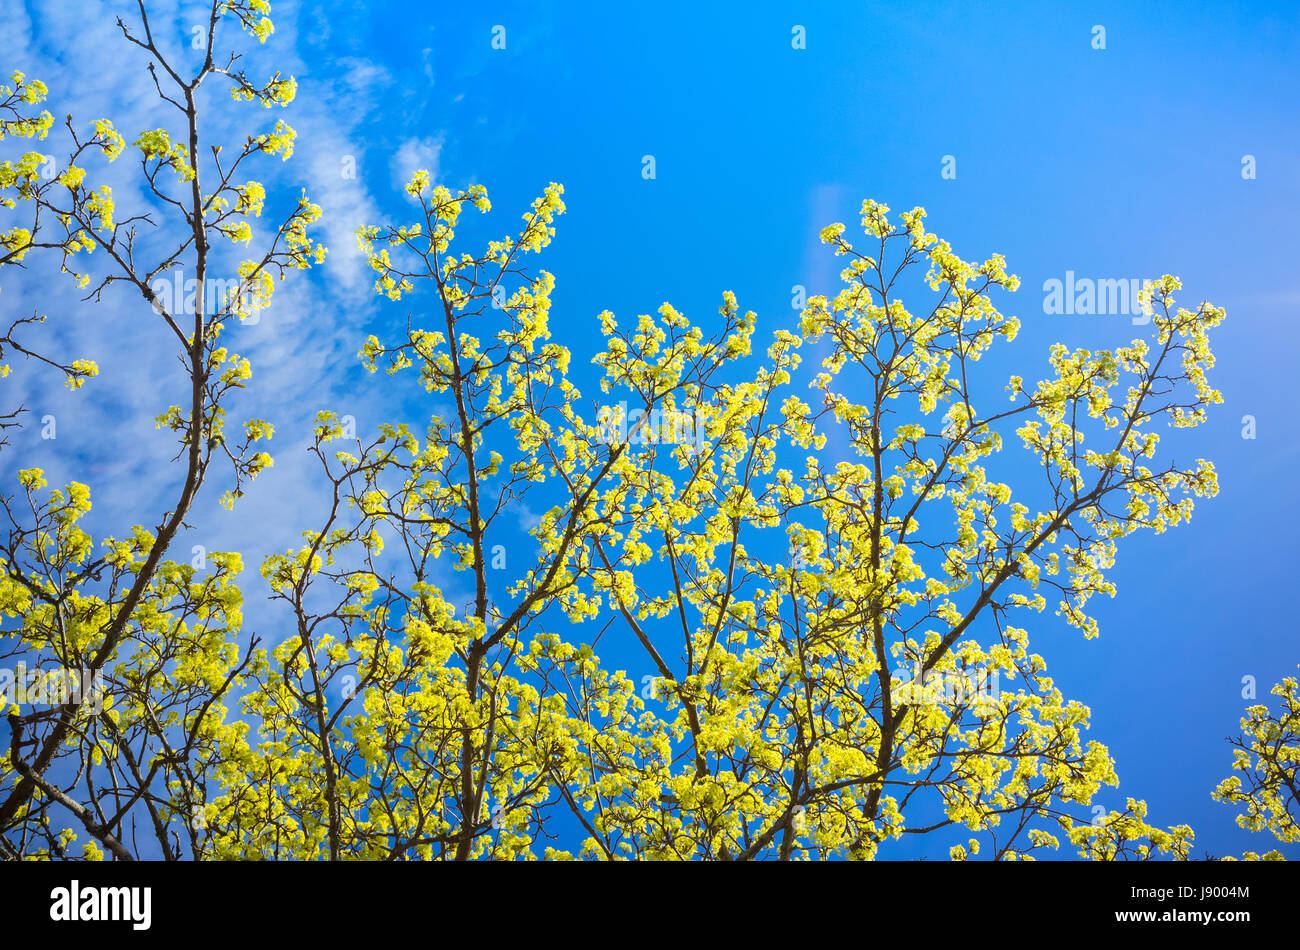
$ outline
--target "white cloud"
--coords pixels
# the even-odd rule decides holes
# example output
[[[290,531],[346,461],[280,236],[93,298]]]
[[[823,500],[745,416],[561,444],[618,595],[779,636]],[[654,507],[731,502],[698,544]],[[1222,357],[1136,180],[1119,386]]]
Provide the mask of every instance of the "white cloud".
[[[400,189],[409,181],[414,172],[422,169],[428,171],[431,182],[437,182],[439,175],[440,154],[446,137],[440,134],[434,137],[410,138],[402,142],[393,157],[391,164],[392,181],[395,187]]]

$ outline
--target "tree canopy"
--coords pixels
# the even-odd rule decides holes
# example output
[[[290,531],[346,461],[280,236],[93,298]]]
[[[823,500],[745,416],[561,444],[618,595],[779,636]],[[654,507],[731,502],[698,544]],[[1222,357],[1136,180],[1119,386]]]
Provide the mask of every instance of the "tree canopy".
[[[8,857],[388,859],[888,859],[904,835],[961,836],[950,857],[1021,859],[1072,853],[1092,859],[1192,857],[1192,828],[1149,824],[1142,799],[1108,812],[1092,800],[1119,779],[1105,744],[1085,737],[1090,709],[1062,694],[1029,639],[1049,610],[1086,638],[1098,635],[1090,599],[1116,592],[1106,574],[1126,536],[1178,526],[1218,490],[1214,465],[1161,452],[1160,428],[1196,428],[1222,398],[1209,381],[1218,306],[1179,307],[1180,280],[1166,275],[1144,292],[1150,336],[1110,350],[1051,348],[1044,378],[998,376],[985,357],[1020,329],[998,302],[1020,284],[1000,256],[969,262],[926,227],[923,208],[900,213],[867,199],[855,232],[834,223],[820,237],[843,266],[835,295],[809,297],[795,325],[768,330],[727,291],[715,317],[694,321],[669,305],[627,321],[602,312],[593,371],[571,372],[571,351],[551,333],[552,274],[528,264],[549,245],[566,205],[552,182],[501,238],[466,249],[456,235],[463,214],[492,211],[484,186],[453,191],[420,170],[407,182],[411,219],[364,226],[356,236],[394,319],[358,344],[364,366],[443,405],[420,431],[396,422],[356,434],[332,411],[318,414],[311,444],[325,504],[297,547],[263,559],[257,579],[236,552],[210,553],[202,569],[172,554],[200,491],[219,491],[234,510],[270,458],[271,420],[225,424],[233,393],[255,387],[250,362],[222,344],[225,326],[269,305],[281,279],[326,258],[313,232],[323,211],[304,195],[285,209],[268,245],[250,254],[251,224],[274,199],[251,175],[260,161],[291,158],[295,132],[281,119],[238,142],[209,142],[196,93],[203,82],[229,83],[231,105],[288,106],[298,91],[293,77],[250,78],[220,39],[235,24],[263,43],[274,32],[264,0],[213,2],[201,67],[187,73],[161,53],[144,6],[122,37],[147,55],[166,122],[127,141],[109,120],[65,123],[66,170],[45,180],[38,151],[0,163],[4,205],[23,222],[0,234],[0,267],[54,254],[94,307],[131,301],[167,328],[185,375],[157,424],[176,436],[180,491],[159,504],[158,523],[95,539],[83,527],[92,489],[79,481],[51,489],[42,470],[22,469],[0,543],[0,653],[55,682],[78,670],[94,686],[43,707],[13,703],[0,768],[0,846]],[[1244,807],[1243,826],[1296,842],[1297,684],[1278,686],[1283,713],[1252,706],[1220,799]],[[56,130],[41,83],[16,72],[0,91],[0,137],[43,140]],[[33,315],[13,323],[0,352],[37,358],[77,388],[97,374],[94,363],[37,354]],[[119,160],[139,161],[144,204],[122,209],[95,169]],[[209,305],[218,247],[243,253],[236,286]],[[641,679],[600,659],[611,641],[636,644],[652,674]],[[197,278],[193,298],[161,300],[153,282],[176,266]],[[270,589],[276,628],[247,630],[241,606]],[[506,517],[524,505],[539,513],[524,544]],[[449,567],[473,592],[466,602],[445,591]]]

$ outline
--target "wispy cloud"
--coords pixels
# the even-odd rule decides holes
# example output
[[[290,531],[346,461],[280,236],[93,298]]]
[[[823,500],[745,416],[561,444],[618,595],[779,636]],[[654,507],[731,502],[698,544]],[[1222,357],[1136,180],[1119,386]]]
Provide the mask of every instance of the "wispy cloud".
[[[403,187],[416,170],[427,170],[431,181],[437,181],[439,177],[440,156],[444,143],[444,135],[434,137],[410,138],[402,142],[394,155],[390,165],[393,185],[397,188]]]

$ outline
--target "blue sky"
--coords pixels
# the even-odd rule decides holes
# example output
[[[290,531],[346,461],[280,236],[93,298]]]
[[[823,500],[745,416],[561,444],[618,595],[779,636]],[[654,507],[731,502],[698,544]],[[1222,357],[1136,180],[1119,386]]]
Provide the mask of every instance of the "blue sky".
[[[1208,798],[1232,760],[1224,737],[1238,730],[1243,676],[1255,676],[1261,696],[1300,660],[1290,607],[1297,550],[1295,358],[1300,297],[1294,254],[1300,246],[1300,7],[1294,4],[1133,4],[747,3],[730,13],[705,4],[581,5],[536,2],[451,5],[275,2],[276,34],[250,65],[294,73],[300,93],[284,117],[300,132],[295,157],[271,178],[271,201],[289,201],[302,184],[324,208],[330,261],[280,298],[258,325],[234,329],[231,344],[253,360],[256,411],[276,424],[275,464],[232,518],[208,495],[189,543],[243,551],[247,565],[294,543],[320,498],[302,447],[316,408],[356,415],[359,428],[428,417],[428,398],[362,373],[354,353],[367,333],[396,329],[408,310],[374,299],[353,248],[353,228],[409,214],[398,184],[417,165],[451,187],[485,183],[496,211],[467,241],[508,228],[549,181],[563,182],[568,210],[539,265],[557,275],[551,325],[557,341],[587,353],[602,309],[630,318],[667,302],[700,321],[713,315],[725,289],[759,314],[760,333],[792,323],[791,287],[833,293],[839,265],[816,235],[834,220],[854,227],[863,198],[928,210],[927,224],[968,260],[1001,252],[1023,286],[999,305],[1022,318],[1022,334],[998,355],[997,367],[1036,379],[1052,341],[1101,350],[1147,332],[1124,316],[1044,314],[1042,286],[1048,279],[1182,276],[1184,305],[1208,300],[1228,310],[1211,343],[1219,360],[1211,378],[1226,400],[1192,436],[1170,442],[1178,458],[1207,457],[1218,466],[1221,493],[1172,534],[1128,538],[1112,574],[1119,596],[1096,607],[1103,635],[1085,643],[1074,630],[1046,628],[1032,640],[1065,694],[1093,708],[1091,737],[1109,744],[1123,783],[1096,799],[1108,807],[1145,797],[1155,824],[1191,823],[1198,853],[1233,854],[1275,846],[1234,826],[1232,810]],[[100,361],[102,376],[74,395],[20,367],[12,379],[30,409],[60,420],[53,443],[31,426],[0,457],[0,477],[32,464],[91,484],[105,531],[149,517],[170,446],[152,427],[178,377],[137,303],[108,317],[80,308],[69,288],[36,269],[2,281],[4,314],[40,305],[60,346]],[[87,17],[81,4],[9,2],[0,12],[1,64],[47,81],[55,115],[111,116],[128,135],[153,124],[147,75],[105,17]],[[193,6],[159,3],[157,17],[178,47],[188,36]],[[250,623],[266,622],[255,569],[246,573]],[[656,178],[642,178],[642,156],[654,155]],[[791,48],[794,26],[805,27],[806,49]],[[1246,414],[1255,417],[1257,438],[1241,437]],[[505,27],[505,50],[491,47],[496,25]],[[1105,49],[1092,48],[1096,25],[1105,27]],[[1243,157],[1254,156],[1255,178],[1243,178]],[[358,176],[339,173],[351,156]]]

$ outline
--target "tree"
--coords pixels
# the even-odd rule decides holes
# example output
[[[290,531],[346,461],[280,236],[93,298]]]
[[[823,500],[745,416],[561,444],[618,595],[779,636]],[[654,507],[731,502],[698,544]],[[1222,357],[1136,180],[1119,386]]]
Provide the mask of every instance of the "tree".
[[[45,139],[53,124],[53,117],[47,110],[33,116],[30,107],[43,102],[49,91],[40,80],[30,80],[20,72],[14,72],[10,79],[11,85],[0,85],[0,142],[7,137]],[[97,373],[97,367],[92,361],[76,360],[66,365],[25,347],[17,338],[19,330],[45,321],[38,313],[28,317],[14,319],[0,340],[0,361],[11,351],[36,360],[62,372],[69,387],[78,388]],[[40,188],[40,171],[44,164],[44,156],[32,151],[16,166],[7,161],[0,168],[0,190],[7,194],[11,188],[26,200]],[[33,246],[32,232],[40,227],[40,204],[34,203],[31,228],[16,226],[0,235],[0,267],[18,265]],[[20,425],[19,417],[25,411],[21,405],[16,409],[0,414],[0,448],[7,444],[2,432]],[[16,198],[6,197],[0,200],[0,206],[11,210],[17,207]],[[12,369],[7,363],[0,362],[0,377],[7,377]]]
[[[92,188],[86,179],[93,160],[115,161],[127,151],[125,140],[108,120],[97,120],[89,137],[68,119],[69,158],[57,180],[39,174],[46,157],[34,151],[0,165],[6,207],[26,209],[31,223],[5,232],[3,265],[19,265],[32,250],[60,253],[63,267],[96,302],[118,287],[143,299],[163,324],[185,367],[184,402],[163,412],[157,423],[177,435],[182,487],[152,532],[137,524],[125,538],[104,538],[98,551],[78,522],[90,508],[89,489],[79,482],[43,495],[45,476],[33,468],[19,473],[25,497],[1,500],[11,526],[0,548],[0,609],[20,623],[4,636],[4,655],[35,674],[21,689],[58,696],[50,709],[23,712],[17,702],[7,715],[11,743],[3,761],[0,827],[8,854],[46,853],[64,856],[79,824],[91,835],[88,854],[105,845],[118,858],[131,857],[120,830],[128,817],[147,816],[166,858],[180,854],[180,840],[169,824],[193,805],[186,796],[222,766],[240,724],[225,725],[223,699],[246,660],[238,662],[239,594],[231,582],[241,568],[238,555],[213,554],[214,571],[199,579],[190,565],[164,559],[203,485],[227,465],[231,503],[272,459],[257,446],[274,432],[264,420],[247,420],[239,437],[226,438],[224,401],[252,375],[248,362],[219,344],[226,320],[243,318],[268,302],[278,277],[322,259],[324,252],[306,233],[321,211],[303,196],[278,226],[263,253],[238,264],[232,291],[210,301],[221,239],[248,245],[266,194],[261,183],[239,179],[246,162],[261,156],[289,158],[295,133],[280,121],[273,131],[249,136],[231,155],[216,144],[203,153],[198,95],[208,77],[225,77],[233,99],[282,106],[293,100],[296,84],[277,75],[257,86],[237,66],[240,54],[223,54],[215,44],[219,25],[232,19],[261,42],[272,31],[265,0],[213,0],[201,65],[185,74],[158,49],[142,2],[136,27],[117,20],[125,40],[145,52],[161,105],[178,134],[163,127],[142,131],[133,144],[151,207],[121,218],[109,185]],[[48,91],[17,72],[1,93],[6,133],[43,139],[54,125],[50,113],[26,114]],[[162,299],[154,288],[156,276],[184,267],[199,289],[191,299]],[[49,359],[75,386],[94,373],[94,365],[77,361],[65,367]],[[73,270],[81,252],[107,258],[102,269]]]
[[[372,336],[362,355],[393,374],[417,366],[420,386],[453,400],[454,417],[433,417],[422,443],[400,426],[328,458],[338,425],[322,416],[316,442],[336,503],[303,548],[268,561],[263,572],[298,615],[300,636],[277,654],[289,716],[277,734],[297,737],[260,771],[279,770],[293,815],[329,814],[330,854],[518,857],[543,834],[551,801],[562,803],[587,832],[580,852],[598,857],[872,856],[891,839],[962,823],[989,836],[994,857],[1016,857],[1055,842],[1046,820],[1092,857],[1188,853],[1191,829],[1149,827],[1140,801],[1093,824],[1070,814],[1116,777],[1104,746],[1080,738],[1088,710],[1061,697],[1012,616],[1045,608],[1049,588],[1068,622],[1094,636],[1087,599],[1114,590],[1103,577],[1118,539],[1145,527],[1159,532],[1189,517],[1193,498],[1217,490],[1210,463],[1149,469],[1159,420],[1194,427],[1219,395],[1206,382],[1207,336],[1223,311],[1174,309],[1172,276],[1155,285],[1157,352],[1140,341],[1114,352],[1052,350],[1053,377],[1030,389],[1012,378],[1009,409],[981,416],[973,406],[978,358],[1017,326],[992,306],[990,288],[1016,288],[1000,257],[969,265],[925,229],[920,208],[891,225],[884,205],[864,202],[861,220],[874,256],[858,252],[834,225],[822,237],[849,261],[839,295],[809,299],[799,334],[778,329],[754,378],[727,382],[722,374],[750,350],[756,319],[727,294],[712,335],[667,305],[628,331],[602,313],[601,391],[635,407],[635,421],[607,408],[584,415],[565,349],[548,341],[549,273],[526,278],[518,259],[545,246],[562,205],[557,185],[536,201],[518,238],[495,241],[480,256],[452,253],[453,230],[466,203],[487,210],[486,192],[431,189],[423,172],[406,186],[423,210],[415,224],[362,229],[379,292],[397,300],[429,287],[436,329],[414,328],[389,345]],[[558,611],[567,623],[622,627],[647,651],[667,713],[648,716],[631,680],[549,629]],[[511,588],[508,608],[492,604],[486,552],[500,512],[538,494],[550,505],[535,529],[537,558]],[[1045,470],[1049,504],[1033,512],[983,468],[1014,424],[1016,434]],[[463,618],[428,578],[444,553],[473,577],[474,598]],[[805,340],[828,340],[814,409],[791,390]],[[894,292],[908,269],[927,262],[934,306],[913,317]],[[832,430],[863,463],[806,456],[800,470],[780,466],[797,449],[823,451]],[[972,689],[971,671],[1011,675],[1019,689],[992,697]],[[342,675],[358,690],[329,714],[320,701]],[[375,566],[383,531],[401,559],[401,575]],[[335,592],[315,614],[305,607],[308,589],[326,582]],[[657,557],[672,581],[658,590],[644,583]],[[664,441],[651,420],[703,438]],[[910,828],[904,812],[928,807],[938,819]],[[957,681],[935,698],[924,681],[935,673]],[[922,677],[900,684],[890,663],[914,666]],[[502,306],[494,294],[513,278],[523,282]],[[317,853],[304,825],[301,855]]]
[[[1255,832],[1268,830],[1282,843],[1300,842],[1300,695],[1295,677],[1286,677],[1270,691],[1281,700],[1280,710],[1275,714],[1264,703],[1250,706],[1241,722],[1242,734],[1228,740],[1234,751],[1233,775],[1221,782],[1212,795],[1217,802],[1245,806],[1237,818],[1237,825]],[[1263,860],[1283,860],[1281,852],[1273,850],[1263,855]],[[1246,852],[1245,859],[1260,859],[1256,852]]]
[[[238,450],[220,440],[223,396],[248,378],[247,363],[215,346],[223,318],[240,313],[244,295],[183,331],[163,309],[189,366],[190,402],[160,417],[181,443],[186,486],[156,531],[94,543],[76,524],[90,505],[85,485],[47,493],[40,472],[23,472],[24,499],[11,501],[0,609],[20,622],[8,655],[103,675],[99,699],[11,715],[0,836],[10,854],[66,854],[80,831],[88,855],[218,858],[875,858],[905,835],[963,833],[951,857],[1028,858],[1062,844],[1095,859],[1189,855],[1192,829],[1150,826],[1141,800],[1107,814],[1092,798],[1118,780],[1106,746],[1083,738],[1090,711],[1055,687],[1024,626],[1049,606],[1087,638],[1098,633],[1087,603],[1115,589],[1105,576],[1122,537],[1176,526],[1217,489],[1213,465],[1159,460],[1157,424],[1194,428],[1221,398],[1206,379],[1219,307],[1177,308],[1178,279],[1167,275],[1146,292],[1155,340],[1097,352],[1054,346],[1043,382],[995,379],[980,359],[1019,328],[993,301],[1019,285],[1000,256],[969,263],[926,229],[920,207],[891,220],[884,204],[863,202],[861,250],[834,224],[821,237],[846,262],[838,294],[810,298],[797,326],[777,329],[753,354],[758,318],[725,293],[718,318],[700,326],[667,304],[627,326],[600,314],[599,399],[585,399],[570,374],[571,350],[550,340],[551,274],[523,263],[549,244],[564,203],[557,183],[534,201],[520,230],[473,254],[451,248],[464,209],[491,210],[482,186],[452,193],[418,171],[405,188],[420,210],[413,223],[365,226],[358,234],[382,296],[423,305],[397,338],[368,337],[359,353],[369,369],[412,379],[439,406],[420,435],[397,423],[352,440],[336,415],[320,413],[312,442],[329,502],[300,545],[260,566],[285,623],[267,648],[242,628],[239,555],[216,555],[209,575],[163,559],[215,457],[233,464],[232,502],[270,459],[253,448],[272,428],[253,419]],[[51,247],[97,235],[118,268],[92,295],[123,279],[150,301],[149,278],[188,254],[203,292],[210,237],[247,238],[240,221],[261,210],[263,188],[231,178],[243,158],[292,149],[288,127],[249,139],[236,163],[200,162],[194,89],[209,74],[234,79],[236,95],[268,104],[292,99],[292,78],[257,87],[213,58],[217,25],[230,16],[265,40],[265,3],[213,4],[204,67],[183,81],[156,50],[141,6],[142,38],[122,27],[176,88],[159,96],[184,114],[187,134],[145,133],[137,142],[151,188],[164,168],[182,179],[184,202],[159,183],[153,193],[177,222],[181,247],[146,273],[134,265],[133,232],[91,210],[81,179],[53,190],[23,176],[20,196],[67,228]],[[320,211],[303,199],[263,258],[242,265],[240,291],[269,295],[273,271],[319,258],[304,231]],[[653,673],[642,682],[602,662],[596,648],[614,638],[637,645]],[[1041,477],[1004,482],[1004,438],[1022,447]],[[525,544],[509,522],[525,506],[541,513]],[[96,126],[100,152],[126,147]]]

